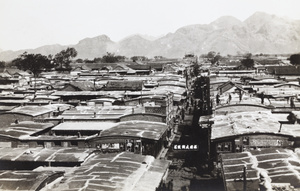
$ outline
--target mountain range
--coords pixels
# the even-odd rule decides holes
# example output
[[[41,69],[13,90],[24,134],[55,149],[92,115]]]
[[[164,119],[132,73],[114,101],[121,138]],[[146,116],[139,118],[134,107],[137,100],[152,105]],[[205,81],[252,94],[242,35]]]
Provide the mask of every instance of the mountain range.
[[[220,52],[222,55],[249,52],[254,54],[259,53],[277,54],[290,53],[296,53],[300,52],[300,20],[294,20],[280,17],[261,12],[256,12],[243,22],[231,16],[224,16],[208,24],[200,24],[185,26],[172,33],[166,35],[159,38],[152,38],[141,35],[132,35],[117,42],[112,41],[107,35],[102,35],[92,38],[87,38],[80,40],[76,45],[63,46],[58,44],[52,45],[46,45],[35,49],[31,49],[15,51],[0,51],[0,60],[7,61],[11,60],[26,51],[29,53],[40,53],[44,55],[55,54],[68,47],[73,47],[77,50],[78,54],[77,58],[88,59],[92,59],[96,57],[101,57],[109,52],[128,57],[135,56],[148,56],[146,57],[162,56],[170,58],[181,58],[187,53],[191,52],[197,55],[203,54],[211,51]]]

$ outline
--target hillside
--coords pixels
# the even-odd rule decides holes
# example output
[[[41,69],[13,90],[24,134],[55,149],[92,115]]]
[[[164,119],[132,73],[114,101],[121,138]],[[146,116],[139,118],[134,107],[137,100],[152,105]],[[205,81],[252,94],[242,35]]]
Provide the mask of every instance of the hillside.
[[[111,52],[128,57],[140,55],[151,57],[159,55],[170,58],[175,57],[183,57],[186,52],[192,52],[198,55],[212,51],[220,52],[223,55],[230,54],[234,54],[238,52],[265,53],[273,54],[294,53],[300,51],[300,21],[288,19],[260,12],[257,12],[243,22],[231,16],[225,16],[218,19],[209,24],[205,25],[201,24],[186,26],[155,40],[147,40],[141,35],[132,35],[118,42],[114,42],[107,35],[102,35],[92,38],[88,38],[81,40],[76,44],[68,47],[74,47],[78,52],[78,57],[83,59],[87,58],[91,59],[103,56],[107,52]],[[0,52],[0,60],[6,61],[11,60],[26,51],[30,53],[41,53],[45,55],[55,54],[68,46],[55,45],[48,45],[34,49],[15,51],[6,51]]]

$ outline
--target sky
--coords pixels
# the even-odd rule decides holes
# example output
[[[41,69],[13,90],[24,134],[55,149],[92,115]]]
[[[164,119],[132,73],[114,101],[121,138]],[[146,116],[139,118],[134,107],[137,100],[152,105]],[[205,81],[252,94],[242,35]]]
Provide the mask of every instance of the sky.
[[[94,37],[105,34],[112,40],[116,42],[128,36],[135,34],[144,34],[156,37],[175,31],[181,27],[193,24],[208,24],[222,16],[233,16],[239,20],[243,21],[253,14],[258,11],[277,15],[277,16],[300,20],[300,0],[195,0],[0,0],[0,49],[5,50],[16,50],[41,47],[40,46],[53,44],[70,45],[76,44],[81,40],[88,37]]]

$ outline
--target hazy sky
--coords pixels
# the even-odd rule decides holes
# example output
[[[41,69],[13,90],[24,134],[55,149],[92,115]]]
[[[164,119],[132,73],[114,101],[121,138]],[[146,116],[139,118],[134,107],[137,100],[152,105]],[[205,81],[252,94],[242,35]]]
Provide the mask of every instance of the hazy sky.
[[[5,50],[16,50],[28,48],[36,48],[43,45],[50,44],[56,44],[67,45],[76,44],[80,40],[87,37],[93,37],[104,34],[108,35],[113,41],[118,41],[127,36],[134,34],[145,34],[153,36],[159,36],[164,35],[170,32],[174,32],[180,27],[192,24],[208,24],[218,18],[225,15],[231,15],[243,21],[257,11],[262,11],[271,14],[300,20],[300,0],[194,0],[0,0],[0,49]]]

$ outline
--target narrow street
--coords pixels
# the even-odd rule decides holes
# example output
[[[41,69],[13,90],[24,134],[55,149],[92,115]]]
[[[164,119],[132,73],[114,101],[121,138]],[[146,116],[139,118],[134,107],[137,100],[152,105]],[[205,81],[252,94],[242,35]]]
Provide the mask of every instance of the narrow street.
[[[193,116],[187,114],[184,119],[183,123],[178,125],[178,131],[175,136],[172,145],[169,149],[166,155],[166,159],[171,160],[172,162],[166,182],[166,186],[173,178],[173,191],[196,191],[200,190],[207,191],[220,191],[224,190],[223,186],[223,182],[221,178],[217,178],[208,168],[207,157],[207,133],[206,129],[201,129],[198,127],[192,127]],[[198,151],[174,150],[173,147],[174,144],[186,144],[188,145],[192,144],[196,144],[200,147]]]

